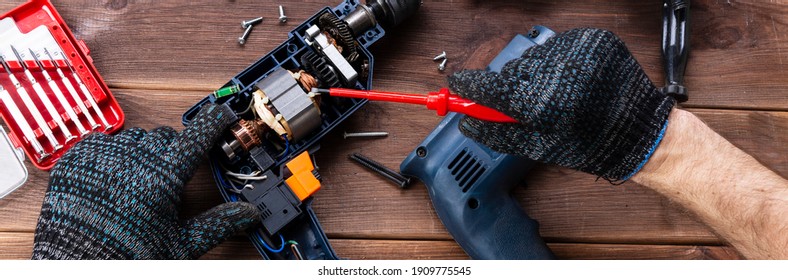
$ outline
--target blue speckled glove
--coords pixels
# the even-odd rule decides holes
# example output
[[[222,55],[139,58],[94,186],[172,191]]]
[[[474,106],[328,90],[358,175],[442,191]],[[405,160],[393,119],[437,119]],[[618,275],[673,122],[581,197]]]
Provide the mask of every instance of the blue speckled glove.
[[[667,125],[667,119],[675,100],[659,91],[652,83],[621,40],[610,31],[588,28],[569,30],[552,38],[543,44],[528,49],[521,58],[509,62],[499,74],[485,71],[463,71],[449,78],[450,87],[457,94],[498,110],[518,120],[520,124],[490,123],[471,118],[464,118],[459,128],[465,135],[496,150],[591,173],[611,181],[627,180],[641,168],[659,143]]]
[[[195,118],[192,124],[180,133],[169,127],[157,128],[148,133],[138,128],[128,129],[115,136],[93,133],[77,144],[62,157],[51,172],[50,180],[36,230],[32,259],[191,259],[199,257],[235,233],[259,222],[259,213],[253,205],[241,202],[226,203],[188,220],[179,220],[177,209],[184,184],[192,177],[197,165],[219,136],[230,123],[232,112],[226,106],[206,106]]]

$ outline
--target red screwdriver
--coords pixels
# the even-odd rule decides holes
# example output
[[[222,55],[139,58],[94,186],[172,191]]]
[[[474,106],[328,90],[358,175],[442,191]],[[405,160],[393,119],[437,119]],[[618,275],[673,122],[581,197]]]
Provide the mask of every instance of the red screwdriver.
[[[313,89],[314,92],[325,94],[336,97],[359,98],[372,100],[425,105],[428,109],[437,111],[438,116],[444,116],[449,112],[454,112],[464,114],[481,120],[502,123],[518,123],[518,121],[496,110],[476,103],[472,101],[450,93],[448,88],[443,88],[438,92],[431,92],[426,95],[366,90],[356,90],[341,88],[332,88],[330,89]]]

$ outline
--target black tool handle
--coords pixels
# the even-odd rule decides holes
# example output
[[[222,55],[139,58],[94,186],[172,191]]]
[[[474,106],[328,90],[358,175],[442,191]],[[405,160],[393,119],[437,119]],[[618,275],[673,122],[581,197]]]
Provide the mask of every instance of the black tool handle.
[[[683,0],[664,0],[663,7],[663,26],[662,51],[666,76],[666,83],[663,92],[674,97],[679,102],[684,102],[688,100],[688,96],[687,91],[684,85],[684,76],[690,47],[689,42],[689,27],[690,5],[689,1]]]

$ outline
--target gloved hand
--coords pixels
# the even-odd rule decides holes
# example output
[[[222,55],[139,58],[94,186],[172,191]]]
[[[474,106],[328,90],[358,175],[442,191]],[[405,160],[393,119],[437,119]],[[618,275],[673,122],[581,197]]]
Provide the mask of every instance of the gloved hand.
[[[200,256],[233,234],[259,221],[259,213],[253,205],[241,202],[222,204],[196,217],[183,221],[179,219],[177,210],[183,186],[193,175],[197,165],[231,121],[232,111],[225,106],[208,105],[203,108],[189,127],[180,133],[169,127],[157,128],[148,133],[138,128],[128,129],[115,136],[95,133],[88,136],[66,153],[53,168],[36,230],[32,259],[192,259]]]
[[[509,62],[499,74],[480,70],[460,72],[449,78],[450,87],[457,94],[498,110],[518,120],[520,124],[489,123],[466,117],[460,124],[461,131],[467,136],[500,152],[518,155],[591,173],[611,181],[628,179],[638,171],[656,148],[666,128],[668,115],[675,103],[674,99],[663,94],[655,87],[620,39],[609,31],[585,28],[573,30],[557,35],[541,45],[528,49],[521,58]]]

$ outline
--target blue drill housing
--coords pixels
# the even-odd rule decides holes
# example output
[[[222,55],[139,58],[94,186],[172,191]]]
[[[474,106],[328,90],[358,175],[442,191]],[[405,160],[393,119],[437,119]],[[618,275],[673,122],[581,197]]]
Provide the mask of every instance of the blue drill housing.
[[[497,152],[464,136],[457,127],[464,114],[450,113],[402,163],[400,167],[402,173],[407,176],[417,177],[424,182],[439,218],[455,240],[472,259],[553,259],[554,256],[539,234],[538,223],[526,214],[511,193],[522,181],[535,162],[527,158]],[[517,35],[510,43],[488,66],[486,70],[500,72],[506,63],[521,56],[528,49],[538,44],[542,44],[556,33],[545,27],[537,26],[527,35]]]

